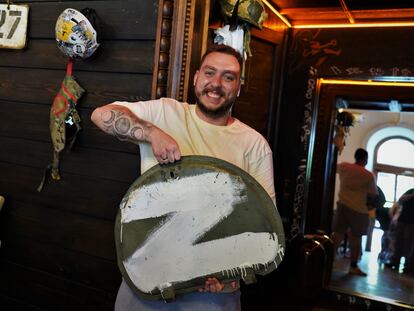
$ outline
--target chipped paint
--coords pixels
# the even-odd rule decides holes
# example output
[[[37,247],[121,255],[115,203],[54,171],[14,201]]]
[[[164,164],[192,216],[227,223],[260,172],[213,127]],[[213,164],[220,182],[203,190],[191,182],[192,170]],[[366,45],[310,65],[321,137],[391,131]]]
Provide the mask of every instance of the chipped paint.
[[[211,229],[232,213],[236,204],[246,201],[246,186],[240,178],[233,177],[226,173],[219,173],[213,172],[161,182],[143,186],[131,192],[128,199],[121,204],[121,225],[132,221],[169,215],[166,219],[150,233],[146,241],[139,246],[132,255],[124,259],[123,264],[131,280],[137,288],[144,292],[149,292],[166,284],[186,281],[199,277],[213,274],[221,271],[226,277],[247,276],[247,268],[257,271],[262,267],[266,268],[275,261],[276,256],[283,254],[283,247],[280,247],[277,234],[267,232],[248,232],[200,243],[196,243]]]
[[[25,4],[21,5],[5,4],[0,4],[0,48],[7,49],[22,49],[26,47],[27,41],[27,30],[29,9],[29,5]]]

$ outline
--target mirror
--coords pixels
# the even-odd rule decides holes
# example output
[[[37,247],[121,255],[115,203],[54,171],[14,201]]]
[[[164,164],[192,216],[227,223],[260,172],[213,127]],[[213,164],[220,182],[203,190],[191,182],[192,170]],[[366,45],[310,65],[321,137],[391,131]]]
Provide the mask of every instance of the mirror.
[[[410,83],[397,84],[388,86],[382,85],[352,85],[328,84],[319,86],[319,101],[317,105],[317,116],[313,127],[314,133],[314,147],[311,153],[312,167],[308,192],[308,199],[306,217],[306,225],[307,231],[314,232],[320,229],[330,234],[333,211],[336,204],[336,195],[339,182],[335,179],[336,164],[343,161],[354,163],[353,155],[355,150],[360,147],[368,150],[370,159],[366,168],[372,171],[374,161],[375,147],[381,140],[374,144],[369,142],[369,138],[374,136],[378,130],[394,129],[392,136],[403,136],[414,143],[414,89]],[[410,306],[414,306],[414,277],[403,274],[401,269],[397,271],[386,267],[383,262],[378,261],[378,254],[381,249],[381,237],[383,233],[377,222],[370,235],[364,237],[363,242],[363,253],[359,265],[368,273],[367,277],[352,276],[348,275],[349,263],[347,243],[340,247],[339,252],[332,266],[332,276],[328,288],[336,292],[343,293],[354,296],[367,297],[374,300]],[[345,108],[356,116],[356,123],[351,127],[342,154],[338,154],[338,148],[332,143],[335,132],[335,124],[338,108]],[[414,168],[403,173],[414,177]],[[391,112],[389,108],[394,109],[397,103],[400,111]]]

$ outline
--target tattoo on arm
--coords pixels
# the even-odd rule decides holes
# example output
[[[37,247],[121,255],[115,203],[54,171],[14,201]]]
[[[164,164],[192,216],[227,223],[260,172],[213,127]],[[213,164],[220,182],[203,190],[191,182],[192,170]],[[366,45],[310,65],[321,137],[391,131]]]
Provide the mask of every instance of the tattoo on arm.
[[[102,118],[103,124],[107,133],[111,134],[116,137],[120,140],[125,141],[129,141],[135,143],[147,141],[150,124],[148,122],[141,120],[135,116],[131,116],[119,110],[109,110],[102,113]]]

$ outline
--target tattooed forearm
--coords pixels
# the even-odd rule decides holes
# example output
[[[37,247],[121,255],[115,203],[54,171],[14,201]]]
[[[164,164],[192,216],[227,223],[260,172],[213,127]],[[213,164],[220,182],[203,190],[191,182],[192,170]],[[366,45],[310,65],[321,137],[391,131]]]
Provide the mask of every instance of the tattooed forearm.
[[[121,110],[111,109],[113,110],[107,110],[102,112],[101,117],[103,124],[104,129],[107,133],[111,134],[121,140],[125,141],[125,140],[137,143],[144,141],[148,141],[148,137],[151,126],[151,124],[132,115]]]

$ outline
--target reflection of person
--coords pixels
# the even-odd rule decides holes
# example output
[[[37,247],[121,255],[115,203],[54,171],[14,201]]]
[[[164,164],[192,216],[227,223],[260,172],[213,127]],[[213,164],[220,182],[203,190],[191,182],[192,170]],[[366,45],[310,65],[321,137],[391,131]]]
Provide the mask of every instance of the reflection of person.
[[[414,232],[414,187],[404,193],[398,200],[398,204],[400,207],[400,214],[395,226],[395,249],[389,266],[398,269],[400,264],[400,260],[403,255],[405,257],[404,272],[414,276],[414,238],[413,240]]]
[[[366,276],[366,272],[361,271],[357,264],[361,253],[361,236],[367,234],[369,221],[367,201],[372,201],[378,195],[375,178],[373,174],[364,168],[367,163],[368,158],[368,154],[366,150],[360,148],[354,153],[355,163],[343,162],[337,165],[337,173],[339,174],[340,184],[337,206],[333,221],[333,239],[336,250],[338,248],[347,229],[352,230],[349,236],[349,240],[351,252],[351,264],[349,273],[355,275]]]
[[[390,227],[391,222],[391,218],[389,214],[389,208],[383,206],[386,201],[385,196],[383,192],[380,187],[377,187],[379,195],[378,196],[375,203],[376,209],[376,218],[380,224],[380,228],[384,231],[381,240],[381,250],[378,255],[378,259],[384,262],[388,262],[392,253],[393,246],[392,245]]]
[[[139,144],[141,157],[141,166],[143,173],[158,162],[162,164],[178,161],[182,155],[206,155],[222,159],[232,163],[245,170],[258,181],[275,201],[273,178],[272,152],[266,140],[257,132],[231,116],[231,110],[240,89],[240,73],[242,62],[240,55],[232,48],[222,45],[212,45],[201,60],[200,68],[194,76],[194,84],[197,101],[195,106],[168,98],[137,103],[116,102],[96,109],[92,115],[93,122],[104,131],[121,139]],[[145,301],[136,296],[123,281],[117,297],[115,310],[240,310],[240,293],[237,283],[226,285],[213,278],[208,278],[204,287],[198,292],[178,296],[175,302],[166,304],[162,301]]]

